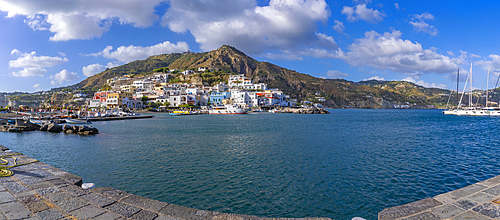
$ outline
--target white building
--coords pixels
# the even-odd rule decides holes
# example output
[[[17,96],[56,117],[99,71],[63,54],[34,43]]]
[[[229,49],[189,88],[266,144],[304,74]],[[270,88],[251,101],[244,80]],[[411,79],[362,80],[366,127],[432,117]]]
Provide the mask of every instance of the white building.
[[[193,70],[186,70],[181,73],[185,75],[192,74],[195,72]]]
[[[231,93],[231,99],[233,102],[235,104],[241,107],[252,107],[253,101],[251,97],[248,92],[244,91],[234,91],[232,92]]]
[[[231,89],[249,89],[247,90],[253,89],[253,84],[251,80],[243,75],[244,74],[240,74],[238,75],[230,75],[230,77],[228,80],[228,87]]]

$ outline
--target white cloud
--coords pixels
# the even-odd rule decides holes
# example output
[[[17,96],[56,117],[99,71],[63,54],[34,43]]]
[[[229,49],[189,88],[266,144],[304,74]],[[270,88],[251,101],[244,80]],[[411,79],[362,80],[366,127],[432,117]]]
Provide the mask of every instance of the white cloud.
[[[184,52],[189,50],[189,46],[184,42],[178,42],[177,44],[173,44],[168,41],[161,43],[148,47],[136,46],[131,45],[129,46],[119,46],[114,52],[112,46],[107,46],[103,51],[88,55],[97,56],[102,56],[109,59],[114,59],[118,60],[122,62],[129,62],[142,59],[145,59],[153,55],[165,54],[177,52]]]
[[[85,14],[75,13],[68,14],[66,13],[59,13],[55,14],[49,14],[47,17],[47,22],[52,24],[49,29],[52,32],[56,34],[49,39],[52,41],[64,41],[78,39],[85,39],[83,40],[91,39],[95,37],[101,37],[102,35],[108,28],[100,25],[100,18],[91,16]]]
[[[436,36],[438,34],[438,30],[433,26],[426,23],[425,20],[434,20],[434,16],[431,14],[427,12],[425,12],[421,14],[415,14],[412,19],[414,21],[409,22],[414,28],[416,32],[423,32],[428,33],[432,36]]]
[[[400,39],[401,35],[400,31],[387,32],[382,35],[374,31],[365,32],[365,37],[360,39],[356,39],[354,43],[349,46],[350,51],[339,56],[352,66],[369,66],[384,70],[387,69],[395,72],[404,73],[417,71],[427,73],[431,72],[438,73],[448,73],[452,72],[463,62],[463,58],[451,58],[437,53],[430,49],[423,49],[421,44],[412,42],[409,40],[404,40]]]
[[[333,50],[329,50],[317,48],[303,48],[305,49],[289,50],[281,50],[275,53],[270,52],[263,54],[263,56],[271,59],[275,59],[298,60],[303,60],[303,57],[306,56],[317,58],[339,58],[344,56],[343,52],[339,49]]]
[[[490,69],[490,74],[499,75],[500,75],[500,55],[492,54],[488,57],[492,60],[486,60],[478,61],[474,64],[477,65],[482,66],[482,69],[486,71],[489,69]],[[462,73],[462,70],[461,71]]]
[[[112,68],[118,65],[115,63],[110,62],[105,66],[104,66],[98,63],[89,65],[82,68],[82,71],[85,76],[89,77],[94,75],[103,71],[107,68]]]
[[[372,77],[363,79],[362,81],[376,80],[379,81],[386,81],[385,78],[378,76],[374,76]]]
[[[395,8],[398,9],[400,8],[398,3],[394,3]]]
[[[41,86],[40,84],[36,84],[32,87],[36,90],[38,90],[42,87]]]
[[[454,55],[453,51],[446,51],[448,55],[453,56],[454,56]]]
[[[327,35],[322,33],[316,33],[316,37],[317,36],[319,40],[318,45],[322,48],[332,49],[336,49],[339,47],[333,38],[333,37]]]
[[[417,80],[418,80],[421,78],[419,77],[423,75],[423,73],[419,72],[413,72],[411,73],[405,73],[405,75],[409,76]]]
[[[447,89],[448,87],[444,84],[440,84],[424,82],[423,80],[418,80],[418,81],[409,76],[401,80],[404,81],[409,82],[428,88],[436,88]]]
[[[475,58],[480,58],[481,56],[480,55],[472,54],[471,52],[470,57]]]
[[[47,70],[43,68],[51,67],[62,64],[69,60],[66,58],[55,57],[45,56],[36,56],[36,52],[34,51],[30,53],[21,53],[18,49],[13,49],[11,52],[12,55],[18,55],[19,57],[18,59],[9,61],[9,67],[14,68],[22,68],[24,69],[17,72],[10,73],[14,76],[19,77],[39,76],[43,76],[47,71]]]
[[[92,64],[84,67],[82,69],[83,74],[88,77],[89,77],[98,73],[101,72],[106,69],[106,67],[97,63],[96,64]]]
[[[329,70],[326,74],[328,78],[336,79],[341,78],[345,78],[343,77],[351,76],[349,74],[340,72],[340,71],[333,70]]]
[[[137,27],[148,27],[158,20],[159,16],[155,14],[155,8],[162,2],[167,2],[167,0],[150,0],[146,1],[138,0],[129,0],[125,1],[115,0],[75,0],[71,1],[61,0],[28,1],[24,0],[0,0],[0,11],[7,11],[7,17],[13,17],[17,15],[25,16],[27,18],[24,22],[30,26],[33,30],[43,31],[48,30],[55,34],[49,39],[53,41],[64,41],[78,39],[91,39],[95,37],[100,37],[106,31],[112,23],[127,24],[131,24]]]
[[[360,4],[353,7],[346,6],[345,5],[341,11],[341,13],[346,15],[349,22],[353,22],[359,20],[363,20],[368,22],[375,23],[382,21],[383,19],[386,15],[383,13],[375,9],[370,9],[366,7],[366,4]]]
[[[170,7],[167,12],[162,18],[162,24],[169,27],[173,32],[184,33],[188,31],[192,34],[202,50],[210,50],[215,49],[226,43],[251,54],[260,54],[266,51],[298,48],[302,46],[315,46],[321,42],[320,35],[316,34],[318,21],[327,21],[330,13],[328,6],[324,0],[270,0],[268,6],[257,6],[256,0],[243,0],[239,1],[229,0],[208,1],[204,0],[170,0]]]
[[[24,68],[24,69],[17,72],[12,72],[11,74],[16,77],[23,77],[40,76],[44,76],[47,71],[47,70],[37,67],[33,67],[35,68]]]
[[[356,4],[361,3],[368,4],[372,2],[372,0],[353,0],[352,2]]]
[[[333,27],[335,31],[336,31],[340,34],[342,34],[345,28],[345,25],[344,27],[343,22],[336,20],[334,20],[335,24]]]
[[[51,75],[50,78],[53,79],[50,83],[53,85],[60,85],[67,81],[73,81],[78,79],[78,77],[77,73],[66,71],[68,70],[64,69],[58,73],[54,75]]]

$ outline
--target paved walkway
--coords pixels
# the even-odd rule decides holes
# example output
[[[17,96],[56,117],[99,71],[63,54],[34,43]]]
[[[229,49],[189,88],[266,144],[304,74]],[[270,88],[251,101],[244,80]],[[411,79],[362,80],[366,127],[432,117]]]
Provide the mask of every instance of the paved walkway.
[[[385,209],[378,214],[378,220],[402,219],[407,220],[435,220],[444,219],[463,220],[470,219],[479,220],[500,219],[500,176],[499,176],[471,185],[467,187],[443,194],[404,205]]]
[[[266,218],[234,214],[229,214],[189,208],[150,199],[112,188],[101,187],[85,190],[80,187],[82,183],[81,177],[66,172],[41,162],[30,163],[10,169],[15,173],[10,177],[0,177],[0,220],[9,219],[39,219],[46,220],[69,219],[89,219],[101,220],[113,219],[164,220],[187,219],[196,220],[211,219],[251,220],[264,219],[269,220],[273,218]],[[16,155],[18,165],[34,161],[35,159],[22,155]],[[16,152],[6,152],[7,148],[0,145],[0,156],[13,154]],[[307,218],[317,220],[329,220],[329,218]],[[11,165],[12,159],[8,159]]]

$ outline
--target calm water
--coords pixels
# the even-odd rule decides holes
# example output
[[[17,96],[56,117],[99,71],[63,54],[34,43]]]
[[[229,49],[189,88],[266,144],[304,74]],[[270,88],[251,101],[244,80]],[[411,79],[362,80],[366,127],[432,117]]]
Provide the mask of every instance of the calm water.
[[[207,210],[272,217],[329,217],[337,219],[350,219],[356,216],[376,220],[378,212],[385,208],[407,203],[453,190],[499,175],[500,142],[498,137],[500,118],[446,116],[435,110],[331,110],[331,115],[259,114],[224,116],[203,115],[176,117],[157,113],[154,119],[100,122],[92,124],[100,130],[101,134],[89,137],[41,132],[13,133],[0,132],[0,144],[82,177],[85,182],[92,182],[101,187],[112,187],[170,203]]]

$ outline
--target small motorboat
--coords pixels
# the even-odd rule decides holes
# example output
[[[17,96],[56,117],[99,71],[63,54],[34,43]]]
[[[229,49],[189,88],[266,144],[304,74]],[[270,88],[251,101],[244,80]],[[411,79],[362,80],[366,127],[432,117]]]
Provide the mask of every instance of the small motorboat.
[[[87,119],[86,121],[75,119],[71,119],[65,118],[67,119],[63,119],[65,120],[67,124],[88,124],[88,123]]]

